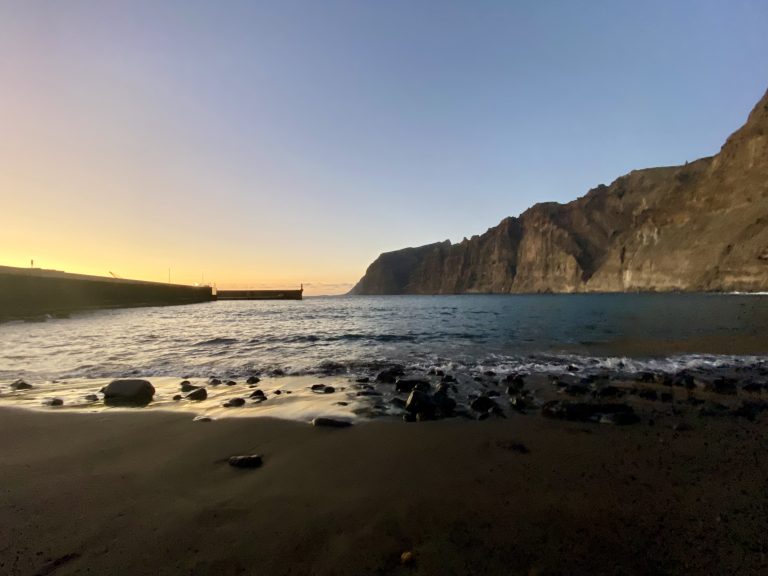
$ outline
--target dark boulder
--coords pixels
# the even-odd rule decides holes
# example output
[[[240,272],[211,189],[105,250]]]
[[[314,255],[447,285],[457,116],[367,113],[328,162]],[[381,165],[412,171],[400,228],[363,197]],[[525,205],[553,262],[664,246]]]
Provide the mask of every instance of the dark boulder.
[[[405,409],[413,415],[420,414],[424,414],[425,416],[434,415],[436,408],[436,406],[432,398],[428,393],[415,389],[410,394],[406,402]]]
[[[389,401],[391,405],[397,407],[395,408],[404,409],[406,408],[406,401],[396,397],[394,398],[393,398]]]
[[[683,387],[687,389],[692,389],[696,386],[694,377],[686,371],[681,371],[671,376],[671,380],[666,381],[674,387]]]
[[[172,397],[173,401],[179,401],[183,399],[182,395],[178,394],[177,394]]]
[[[433,395],[432,399],[440,415],[444,417],[450,417],[453,413],[456,407],[456,401],[444,392],[438,392]]]
[[[47,398],[42,401],[42,405],[47,406],[55,407],[58,406],[62,406],[64,403],[62,399],[60,398]]]
[[[263,465],[262,455],[240,455],[230,457],[228,460],[229,465],[236,468],[247,469],[259,468]]]
[[[246,383],[246,384],[250,385],[254,385],[259,383],[261,380],[259,377],[254,375],[247,378]]]
[[[487,413],[493,411],[494,409],[498,409],[497,403],[492,399],[487,396],[481,396],[473,400],[470,404],[470,408],[476,412],[483,413]]]
[[[216,386],[221,384],[222,383],[220,379],[211,377],[209,380],[209,384],[213,386]]]
[[[10,387],[15,390],[24,390],[31,389],[34,387],[33,386],[22,379],[17,379],[17,380],[12,383],[11,383]]]
[[[154,397],[155,389],[149,381],[141,379],[117,379],[110,382],[107,386],[102,389],[107,404],[142,405],[148,404]]]
[[[266,400],[266,396],[264,392],[260,389],[256,389],[251,393],[249,397],[255,400],[257,400],[261,401]]]
[[[189,381],[185,380],[186,381],[181,382],[180,387],[181,391],[184,392],[189,392],[198,388],[197,386],[192,385]]]
[[[522,390],[525,385],[525,381],[523,376],[516,373],[507,375],[503,380],[502,383],[508,386],[507,390],[509,394],[509,390],[516,391]]]
[[[207,400],[207,392],[205,388],[196,388],[186,395],[185,399],[189,400],[198,401]]]
[[[311,390],[315,393],[326,394],[335,392],[335,388],[324,384],[315,384],[311,386]]]
[[[228,380],[226,383],[227,386],[233,386],[237,384],[236,381],[232,380]]]
[[[375,378],[377,382],[394,384],[398,378],[404,376],[405,372],[403,366],[393,366],[382,371],[377,374]]]
[[[510,400],[510,406],[515,410],[522,413],[529,407],[528,402],[523,396],[517,395],[519,396],[513,396]]]
[[[241,398],[237,397],[239,398],[233,398],[223,403],[222,406],[226,408],[235,407],[240,407],[244,405],[245,403],[245,399]]]

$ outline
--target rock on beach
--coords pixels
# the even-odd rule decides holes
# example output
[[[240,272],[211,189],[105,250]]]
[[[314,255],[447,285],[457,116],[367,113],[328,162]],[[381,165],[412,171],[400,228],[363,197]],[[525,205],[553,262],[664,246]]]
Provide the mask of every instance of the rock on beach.
[[[107,386],[102,389],[105,397],[105,402],[109,404],[148,404],[154,397],[155,389],[149,381],[141,379],[117,379],[110,382]]]

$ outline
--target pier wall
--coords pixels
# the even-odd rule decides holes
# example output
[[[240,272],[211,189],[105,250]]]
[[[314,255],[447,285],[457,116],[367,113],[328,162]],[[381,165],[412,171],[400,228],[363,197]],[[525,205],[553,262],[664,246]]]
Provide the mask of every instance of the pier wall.
[[[19,318],[49,314],[65,313],[82,309],[189,304],[215,300],[211,288],[72,274],[49,270],[16,268],[0,266],[0,319]]]
[[[303,289],[298,290],[218,290],[216,296],[218,300],[303,300]]]

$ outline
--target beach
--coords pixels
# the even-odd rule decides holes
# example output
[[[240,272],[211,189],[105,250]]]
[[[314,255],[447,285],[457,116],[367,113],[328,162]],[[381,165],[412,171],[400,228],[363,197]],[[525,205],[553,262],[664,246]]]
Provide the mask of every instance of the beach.
[[[768,302],[761,297],[628,295],[612,297],[513,297],[309,299],[299,303],[228,303],[81,313],[62,319],[0,325],[0,546],[0,574],[13,576],[102,574],[275,575],[384,575],[761,574],[768,570],[768,464],[768,361],[764,348]],[[233,456],[260,456],[260,466],[239,469],[229,463]],[[111,382],[132,381],[114,386],[136,396],[116,405]]]
[[[345,429],[322,429],[304,423],[264,418],[232,418],[196,423],[188,414],[134,411],[93,414],[47,413],[5,408],[0,410],[0,478],[0,572],[11,575],[57,574],[492,574],[759,574],[767,570],[768,494],[766,490],[766,420],[728,417],[694,419],[690,430],[673,430],[674,415],[621,427],[520,415],[478,422],[457,419],[413,424],[391,421],[370,421]],[[262,454],[263,465],[256,469],[235,469],[226,462],[231,455]],[[402,552],[413,552],[413,563],[401,564]]]

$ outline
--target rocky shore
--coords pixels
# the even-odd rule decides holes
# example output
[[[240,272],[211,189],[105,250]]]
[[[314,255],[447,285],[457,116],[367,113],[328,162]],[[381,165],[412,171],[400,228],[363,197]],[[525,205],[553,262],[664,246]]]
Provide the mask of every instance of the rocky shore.
[[[21,378],[0,387],[0,405],[53,410],[101,411],[110,408],[146,408],[190,412],[208,419],[237,416],[265,416],[310,422],[318,417],[351,423],[372,418],[416,422],[445,419],[480,420],[532,416],[580,422],[625,425],[671,419],[683,427],[703,418],[729,416],[753,421],[768,408],[768,360],[758,360],[672,371],[628,371],[618,367],[613,370],[565,365],[554,371],[498,373],[492,370],[447,370],[393,364],[361,374],[348,374],[344,366],[328,363],[322,376],[289,376],[280,371],[252,374],[246,378],[220,377],[175,379],[166,377],[154,379],[125,378],[108,381],[88,380],[31,383]]]

